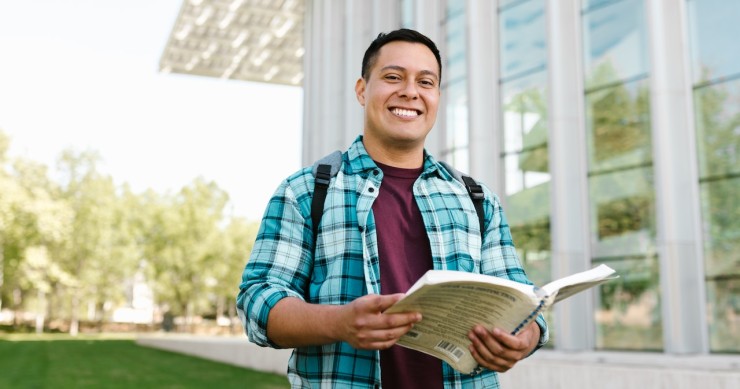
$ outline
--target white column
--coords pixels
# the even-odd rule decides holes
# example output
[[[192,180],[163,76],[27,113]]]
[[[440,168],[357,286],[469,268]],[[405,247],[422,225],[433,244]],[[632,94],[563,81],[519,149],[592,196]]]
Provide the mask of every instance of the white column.
[[[371,25],[371,20],[366,16],[371,14],[373,9],[373,3],[366,0],[349,0],[346,18],[347,31],[344,54],[345,58],[345,97],[341,103],[337,102],[337,106],[345,110],[345,122],[342,134],[345,149],[363,130],[364,111],[362,107],[357,100],[354,87],[356,82],[361,76],[361,69],[362,59],[365,51],[377,34],[373,35],[373,29]]]
[[[503,162],[500,156],[502,147],[500,143],[502,128],[500,101],[500,89],[498,84],[499,66],[497,1],[466,0],[466,19],[468,25],[466,29],[468,78],[469,122],[469,163],[471,176],[485,183],[497,193],[502,194],[504,179]]]
[[[708,351],[704,274],[702,263],[700,203],[696,153],[691,81],[689,63],[686,13],[684,0],[646,0],[651,60],[650,96],[656,194],[657,226],[657,245],[660,263],[661,299],[663,323],[663,336],[665,351],[672,354],[704,353]]]
[[[319,86],[320,65],[318,61],[321,56],[319,52],[321,48],[319,38],[323,21],[319,12],[321,1],[306,0],[304,20],[304,45],[305,51],[303,59],[304,76],[303,83],[303,125],[302,148],[302,165],[308,165],[316,159],[316,145],[319,138],[313,129],[318,128],[319,124],[319,116],[317,111],[321,88]]]
[[[429,38],[441,49],[443,46],[443,33],[440,27],[440,21],[443,14],[444,4],[444,0],[417,0],[414,8],[415,14],[414,18],[415,24],[415,29]],[[443,105],[443,98],[438,106],[440,107],[435,125],[427,137],[425,143],[425,149],[438,159],[444,146],[443,140],[444,138],[444,126],[440,124],[444,122]],[[444,68],[442,77],[444,78]]]
[[[347,5],[344,0],[308,0],[306,4],[306,51],[304,59],[304,87],[303,164],[307,165],[335,150],[348,147],[343,133],[345,126],[346,89],[352,87],[345,84],[345,60],[344,43],[346,39],[345,14]]]
[[[399,0],[372,0],[372,29],[373,39],[379,32],[389,32],[398,29],[401,25],[400,10],[401,6]],[[367,18],[367,13],[364,17]]]
[[[581,15],[578,0],[546,1],[549,81],[548,88],[548,148],[551,179],[551,203],[552,277],[557,278],[588,269],[590,265],[588,218],[588,204],[586,146],[584,120],[584,98],[581,41]],[[560,303],[555,309],[556,348],[563,350],[591,350],[594,344],[593,305],[592,293],[582,293]]]

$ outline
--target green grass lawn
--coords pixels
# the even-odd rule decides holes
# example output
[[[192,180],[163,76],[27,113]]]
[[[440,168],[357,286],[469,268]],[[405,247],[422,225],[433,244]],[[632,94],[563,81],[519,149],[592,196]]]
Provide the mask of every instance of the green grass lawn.
[[[0,388],[76,388],[178,388],[289,388],[286,376],[259,372],[216,362],[136,345],[133,339],[125,339],[102,336],[79,336],[75,338],[64,335],[0,335]]]

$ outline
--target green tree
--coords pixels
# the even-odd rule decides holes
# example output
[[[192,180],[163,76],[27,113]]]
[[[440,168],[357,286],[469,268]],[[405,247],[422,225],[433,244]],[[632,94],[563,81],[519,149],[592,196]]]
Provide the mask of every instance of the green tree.
[[[70,210],[54,197],[58,187],[49,179],[46,166],[23,159],[9,159],[6,154],[9,144],[9,139],[0,133],[2,148],[0,180],[3,188],[0,198],[0,275],[0,295],[3,299],[12,294],[12,309],[18,313],[35,301],[38,325],[43,327],[44,319],[53,307],[44,303],[52,284],[69,281],[63,274],[50,267],[42,274],[34,264],[51,261],[47,254],[69,237]],[[36,261],[33,265],[28,261]],[[16,320],[21,316],[16,314]],[[45,307],[42,311],[39,307]]]
[[[209,282],[212,282],[211,269],[222,259],[219,255],[222,251],[218,245],[222,243],[220,226],[224,223],[224,209],[228,201],[228,195],[213,182],[206,182],[202,179],[198,179],[184,188],[170,200],[169,206],[156,205],[151,211],[154,219],[150,225],[152,237],[147,252],[152,268],[152,275],[155,282],[154,287],[158,302],[166,304],[174,315],[185,315],[189,322],[196,312],[202,312],[209,309]]]
[[[81,308],[84,302],[94,309],[88,311],[97,312],[105,301],[120,302],[124,296],[123,281],[131,277],[136,266],[137,254],[134,238],[127,213],[117,195],[115,186],[111,178],[99,172],[97,166],[100,158],[96,153],[87,151],[79,153],[68,150],[62,153],[58,163],[59,170],[63,177],[61,197],[74,212],[71,237],[57,253],[62,268],[74,276],[77,282],[68,290],[70,333],[74,335],[78,332]],[[96,312],[89,320],[101,319]]]
[[[210,275],[214,281],[211,292],[214,300],[212,303],[215,308],[216,317],[228,317],[232,323],[235,318],[236,309],[235,302],[235,296],[238,284],[241,280],[242,271],[248,259],[254,244],[259,226],[257,222],[249,222],[242,218],[231,218],[229,223],[221,233],[220,242],[216,248],[218,259],[210,269]]]

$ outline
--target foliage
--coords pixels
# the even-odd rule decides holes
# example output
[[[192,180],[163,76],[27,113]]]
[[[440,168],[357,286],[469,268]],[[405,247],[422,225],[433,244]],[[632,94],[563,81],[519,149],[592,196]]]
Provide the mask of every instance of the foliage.
[[[80,320],[102,323],[111,319],[114,308],[131,306],[134,278],[145,279],[154,292],[154,304],[177,315],[198,316],[215,314],[233,316],[232,305],[241,273],[256,235],[256,225],[241,218],[225,215],[229,196],[213,182],[197,179],[174,195],[157,193],[151,190],[135,194],[127,184],[116,185],[111,177],[99,171],[100,158],[96,152],[67,150],[60,155],[54,175],[46,167],[35,162],[7,156],[10,140],[0,130],[0,278],[0,308],[9,308],[18,313],[33,312],[46,324],[52,321],[66,322],[74,334]]]

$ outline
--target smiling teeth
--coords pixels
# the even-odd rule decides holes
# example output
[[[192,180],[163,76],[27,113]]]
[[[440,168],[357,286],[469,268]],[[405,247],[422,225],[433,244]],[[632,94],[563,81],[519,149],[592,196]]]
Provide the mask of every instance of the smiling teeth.
[[[392,113],[398,116],[409,117],[414,117],[418,116],[418,112],[414,110],[410,110],[397,108],[392,109]]]

